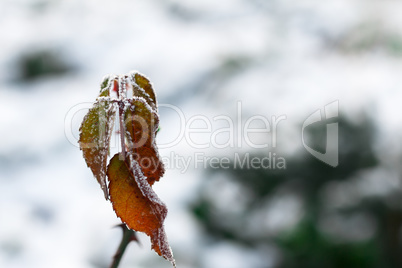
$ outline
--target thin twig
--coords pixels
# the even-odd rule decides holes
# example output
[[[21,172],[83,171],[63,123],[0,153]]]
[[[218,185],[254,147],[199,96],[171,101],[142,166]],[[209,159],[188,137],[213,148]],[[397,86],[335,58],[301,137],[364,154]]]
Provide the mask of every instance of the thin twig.
[[[134,240],[137,241],[137,239],[134,231],[127,228],[125,224],[121,224],[123,225],[118,225],[122,228],[123,232],[123,236],[120,244],[113,258],[113,261],[110,267],[111,268],[118,268],[119,264],[126,249],[129,243]]]

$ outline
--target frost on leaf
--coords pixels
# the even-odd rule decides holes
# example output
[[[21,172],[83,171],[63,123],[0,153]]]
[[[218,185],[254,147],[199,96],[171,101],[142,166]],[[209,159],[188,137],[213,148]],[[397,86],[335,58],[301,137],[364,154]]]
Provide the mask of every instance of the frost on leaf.
[[[161,256],[175,264],[172,252],[168,243],[164,228],[163,223],[167,214],[167,210],[166,206],[157,196],[146,179],[137,161],[134,160],[131,154],[124,160],[120,159],[119,154],[116,154],[110,161],[107,172],[109,183],[110,200],[117,215],[129,228],[137,231],[146,233],[151,239],[153,249]]]
[[[88,166],[92,171],[95,177],[103,190],[105,198],[108,199],[108,192],[106,182],[106,177],[107,159],[109,152],[109,145],[112,132],[115,113],[113,105],[110,101],[104,100],[100,100],[96,102],[84,118],[80,128],[80,136],[79,143],[85,160]],[[101,90],[101,95],[104,94]]]
[[[144,98],[149,106],[151,107],[153,111],[157,112],[157,104],[155,91],[154,91],[151,83],[148,78],[147,78],[143,75],[136,72],[132,72],[130,73],[132,88],[133,86],[133,95],[136,96]]]
[[[167,212],[166,206],[156,195],[151,186],[162,177],[165,171],[163,163],[157,149],[155,137],[159,127],[159,121],[157,107],[156,95],[149,80],[144,76],[134,71],[127,75],[109,75],[102,80],[99,96],[93,107],[84,118],[80,128],[80,146],[87,164],[100,184],[106,199],[110,198],[117,216],[131,229],[145,233],[150,237],[152,244],[152,249],[175,265],[172,252],[169,246],[163,225]],[[114,156],[107,166],[111,134],[113,130],[114,120],[117,110],[121,145],[120,144],[121,153]],[[127,90],[132,90],[132,97],[128,97]],[[109,185],[105,182],[108,177]]]
[[[139,164],[143,173],[147,179],[150,185],[159,180],[164,174],[164,165],[158,153],[155,141],[155,137],[159,126],[159,120],[156,112],[154,112],[143,98],[134,98],[126,109],[125,116],[126,137],[128,142],[128,149],[132,154],[134,158]]]
[[[109,90],[110,85],[111,81],[110,76],[106,76],[103,80],[101,84],[101,88],[99,97],[106,97],[110,95]]]

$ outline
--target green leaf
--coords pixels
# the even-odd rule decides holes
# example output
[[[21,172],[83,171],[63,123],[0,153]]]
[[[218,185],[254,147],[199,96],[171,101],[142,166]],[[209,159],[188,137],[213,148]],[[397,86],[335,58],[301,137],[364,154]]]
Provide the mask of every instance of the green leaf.
[[[112,101],[105,99],[101,99],[94,103],[93,108],[92,107],[84,118],[80,128],[80,138],[79,140],[80,148],[83,152],[84,158],[88,166],[92,171],[103,191],[106,199],[108,199],[108,192],[106,182],[106,177],[107,159],[109,152],[109,147],[116,111]]]
[[[133,96],[140,97],[144,98],[149,106],[151,107],[153,111],[157,112],[157,106],[156,95],[151,83],[148,78],[147,78],[143,75],[137,72],[132,72],[130,73],[132,88],[133,86]]]
[[[101,87],[99,97],[106,97],[110,96],[110,89],[112,85],[114,79],[112,78],[115,78],[110,75],[104,77],[102,82],[101,83]]]

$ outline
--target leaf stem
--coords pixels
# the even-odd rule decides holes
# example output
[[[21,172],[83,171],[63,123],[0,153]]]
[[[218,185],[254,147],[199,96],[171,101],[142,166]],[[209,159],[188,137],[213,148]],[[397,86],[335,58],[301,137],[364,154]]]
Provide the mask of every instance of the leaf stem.
[[[117,94],[119,101],[118,100],[119,111],[120,135],[122,155],[123,160],[125,160],[126,156],[125,140],[125,136],[124,115],[124,101],[126,98],[126,92],[127,88],[126,77],[124,77],[120,75],[118,79],[118,87]]]
[[[110,267],[111,268],[118,268],[119,265],[123,255],[128,245],[131,241],[136,240],[135,232],[134,231],[127,228],[125,224],[120,224],[122,225],[118,225],[122,228],[123,232],[123,236],[120,244],[113,258],[113,261]]]
[[[124,105],[122,101],[120,101],[118,105],[119,105],[119,113],[120,129],[120,133],[121,147],[123,160],[125,160],[126,156],[125,139],[125,135],[124,118]]]

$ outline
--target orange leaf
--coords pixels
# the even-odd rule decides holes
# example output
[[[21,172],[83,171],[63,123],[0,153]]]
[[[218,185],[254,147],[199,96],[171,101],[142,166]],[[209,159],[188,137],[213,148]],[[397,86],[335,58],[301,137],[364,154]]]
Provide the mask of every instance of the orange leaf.
[[[146,233],[151,239],[153,249],[161,256],[170,261],[175,265],[172,252],[168,243],[163,224],[165,218],[167,214],[167,210],[166,206],[157,196],[144,176],[138,163],[133,158],[131,154],[128,154],[125,160],[119,159],[122,155],[116,154],[110,161],[107,172],[109,183],[110,200],[117,215],[129,228],[137,231]]]

